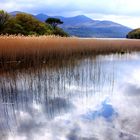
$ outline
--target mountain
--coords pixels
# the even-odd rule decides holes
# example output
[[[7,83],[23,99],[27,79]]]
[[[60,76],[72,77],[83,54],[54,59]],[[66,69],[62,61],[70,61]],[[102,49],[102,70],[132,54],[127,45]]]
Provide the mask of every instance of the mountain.
[[[80,16],[70,17],[69,18],[58,16],[56,16],[54,17],[59,18],[64,22],[63,26],[78,26],[82,24],[83,23],[87,24],[91,22],[93,22],[93,20],[83,15],[78,15]]]
[[[111,21],[106,21],[94,20],[90,18],[83,15],[78,15],[80,16],[70,17],[54,16],[56,18],[62,19],[61,20],[65,23],[59,27],[61,27],[67,32],[71,35],[73,36],[84,37],[91,37],[108,38],[125,38],[126,36],[132,29],[128,27],[122,25]],[[38,19],[42,21],[44,21],[50,16],[48,16],[44,14],[39,14],[35,16]]]
[[[65,31],[71,35],[73,36],[84,37],[91,37],[108,38],[125,38],[126,36],[132,29],[128,27],[122,25],[114,22],[105,20],[106,21],[94,20],[86,16],[82,15],[77,15],[79,16],[71,17],[54,16],[52,17],[61,19],[64,23],[64,24],[60,26]],[[34,15],[33,16],[37,18],[39,20],[43,22],[48,18],[51,17],[45,14],[41,13],[40,14]],[[23,13],[19,11],[15,11],[10,13],[12,15],[16,15],[18,13]]]
[[[17,14],[22,13],[26,13],[24,12],[18,11],[15,11],[8,13],[13,16],[15,16]]]
[[[140,28],[133,30],[127,34],[127,38],[134,39],[140,39]]]
[[[73,26],[65,25],[65,23],[62,27],[65,31],[72,35],[76,36],[85,37],[91,37],[112,38],[122,38],[126,37],[126,35],[130,30],[131,32],[131,29],[125,26],[109,21],[97,21],[95,20],[91,22],[85,22],[75,25],[77,26]]]
[[[48,18],[50,17],[44,14],[40,13],[40,14],[34,16],[37,18],[37,19],[43,22]]]

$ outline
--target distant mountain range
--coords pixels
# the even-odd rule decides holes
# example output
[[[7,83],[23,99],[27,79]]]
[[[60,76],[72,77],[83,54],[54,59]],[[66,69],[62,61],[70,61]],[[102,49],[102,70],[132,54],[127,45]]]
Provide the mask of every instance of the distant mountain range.
[[[82,15],[77,15],[79,16],[71,17],[53,16],[53,17],[61,19],[64,23],[64,24],[60,26],[62,28],[71,35],[73,36],[84,37],[91,37],[108,38],[125,38],[126,36],[132,29],[123,25],[110,21],[106,21],[94,20],[86,16]],[[51,17],[45,14],[36,14],[38,15],[33,15],[34,17],[43,22],[48,18]],[[23,13],[19,11],[16,11],[9,13],[14,16],[18,13]]]

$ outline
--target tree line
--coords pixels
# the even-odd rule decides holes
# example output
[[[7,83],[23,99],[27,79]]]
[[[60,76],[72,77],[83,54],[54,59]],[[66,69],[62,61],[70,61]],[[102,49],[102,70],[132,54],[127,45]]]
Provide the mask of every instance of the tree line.
[[[62,24],[64,23],[59,19],[55,18],[49,18],[44,22],[42,22],[38,20],[34,17],[32,15],[23,13],[19,13],[14,16],[9,15],[6,11],[2,10],[0,10],[0,34],[19,35],[17,34],[26,35],[56,35],[63,36],[67,36],[69,35],[65,32],[57,25]]]
[[[140,28],[136,29],[135,29],[128,33],[126,37],[130,39],[140,39]]]

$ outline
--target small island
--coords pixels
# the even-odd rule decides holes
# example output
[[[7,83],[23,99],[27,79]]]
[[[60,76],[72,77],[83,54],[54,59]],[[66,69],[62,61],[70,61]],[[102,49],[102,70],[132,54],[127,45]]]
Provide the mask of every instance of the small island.
[[[129,35],[125,36],[130,39],[140,39],[140,28],[133,30],[127,34]]]

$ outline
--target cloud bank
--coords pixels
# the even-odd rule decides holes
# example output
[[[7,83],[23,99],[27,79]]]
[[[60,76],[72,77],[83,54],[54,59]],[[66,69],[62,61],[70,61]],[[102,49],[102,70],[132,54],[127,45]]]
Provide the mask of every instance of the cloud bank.
[[[89,16],[95,19],[110,20],[115,21],[134,28],[139,27],[140,19],[139,20],[140,14],[140,1],[138,0],[129,1],[127,0],[101,0],[103,1],[95,0],[85,0],[87,1],[79,0],[66,0],[68,1],[60,0],[39,0],[41,1],[35,0],[1,0],[0,3],[0,7],[1,7],[9,12],[18,10],[31,13],[34,14],[43,13],[51,15],[73,16],[80,14],[84,14]]]

